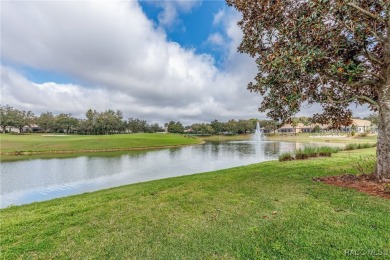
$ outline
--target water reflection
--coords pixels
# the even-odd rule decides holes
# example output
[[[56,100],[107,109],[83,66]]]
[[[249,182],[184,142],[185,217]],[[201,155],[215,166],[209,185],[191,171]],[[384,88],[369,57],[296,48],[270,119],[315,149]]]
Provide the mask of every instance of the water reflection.
[[[17,205],[40,201],[113,187],[132,183],[216,170],[277,159],[280,153],[303,147],[305,144],[286,142],[242,142],[215,142],[179,148],[147,151],[101,154],[95,154],[70,158],[34,159],[22,161],[0,163],[1,208],[11,205]]]

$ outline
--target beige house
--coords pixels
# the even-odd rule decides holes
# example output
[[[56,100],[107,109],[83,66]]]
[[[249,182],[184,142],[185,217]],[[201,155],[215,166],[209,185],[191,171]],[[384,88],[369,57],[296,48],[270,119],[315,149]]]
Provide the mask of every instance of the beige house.
[[[279,133],[299,133],[303,132],[304,127],[305,128],[304,124],[300,123],[298,123],[294,128],[294,126],[290,124],[286,124],[281,127],[276,131]]]
[[[366,120],[358,119],[352,119],[352,124],[343,128],[342,127],[342,131],[349,132],[354,131],[358,133],[362,133],[370,131],[372,131],[373,127],[370,121]]]
[[[328,130],[329,126],[330,125],[324,124],[325,125],[319,124],[314,124],[306,126],[299,122],[295,128],[290,124],[286,124],[279,128],[276,132],[279,133],[310,133],[317,125],[320,129],[320,131],[324,131]],[[352,119],[352,124],[348,126],[344,127],[343,126],[340,130],[344,132],[349,132],[354,131],[358,133],[362,133],[373,130],[373,128],[370,121],[366,120],[356,119]]]

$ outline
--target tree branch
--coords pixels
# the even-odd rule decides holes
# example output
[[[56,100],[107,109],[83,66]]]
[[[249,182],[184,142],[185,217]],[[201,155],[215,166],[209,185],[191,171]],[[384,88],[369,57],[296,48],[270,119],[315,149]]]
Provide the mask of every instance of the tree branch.
[[[366,45],[364,48],[365,54],[364,56],[370,61],[373,63],[376,63],[380,65],[381,66],[385,65],[384,64],[384,62],[378,59],[369,53],[369,52],[366,47]]]
[[[358,11],[374,19],[386,24],[386,22],[380,17],[362,8],[358,6],[354,3],[347,3],[348,6],[352,7]]]
[[[376,86],[377,81],[376,83],[374,80],[363,80],[349,84],[346,84],[349,86],[353,88],[357,88],[369,85],[372,86]]]
[[[362,95],[360,96],[354,96],[350,98],[349,99],[336,101],[332,99],[328,95],[328,99],[329,103],[333,103],[338,104],[348,103],[355,100],[363,100],[378,108],[379,110],[379,105],[376,101],[366,96]]]

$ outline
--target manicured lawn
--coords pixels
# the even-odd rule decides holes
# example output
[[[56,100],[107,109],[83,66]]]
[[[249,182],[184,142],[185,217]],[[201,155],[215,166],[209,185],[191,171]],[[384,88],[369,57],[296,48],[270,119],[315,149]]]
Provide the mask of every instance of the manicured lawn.
[[[1,224],[0,234],[1,242],[1,255],[3,259],[34,258],[43,259],[186,259],[347,259],[346,250],[367,254],[371,252],[389,254],[390,242],[390,200],[366,195],[353,190],[330,186],[312,181],[312,177],[354,173],[358,161],[376,153],[372,148],[338,153],[331,157],[300,161],[279,162],[275,161],[213,172],[130,185],[71,197],[0,210]]]
[[[233,141],[250,140],[253,138],[253,134],[243,134],[239,135],[218,135],[204,136],[200,136],[199,138],[205,141]]]
[[[283,135],[279,134],[273,135],[274,134],[265,135],[265,140],[280,141],[305,142],[321,142],[342,143],[374,143],[377,139],[377,135],[371,135],[363,137],[357,135],[353,137],[331,138],[323,136],[312,137],[316,135],[312,133],[300,133],[296,135],[290,134],[292,135]],[[200,136],[201,139],[207,141],[229,141],[250,140],[253,138],[253,134],[245,134],[243,135],[232,135],[228,136],[224,135]]]
[[[351,143],[375,143],[377,140],[377,135],[359,136],[359,135],[343,137],[329,137],[325,136],[317,135],[317,137],[315,133],[300,133],[296,135],[292,134],[288,135],[282,135],[278,134],[274,135],[273,134],[269,135],[266,136],[267,140],[280,141],[284,141],[305,142],[328,142]]]
[[[78,151],[82,152],[88,150],[98,150],[102,151],[112,149],[121,149],[144,148],[194,144],[200,142],[199,139],[184,137],[186,136],[171,134],[129,134],[107,135],[52,135],[47,136],[43,134],[17,135],[0,135],[1,145],[1,152],[6,153],[18,151],[30,152],[47,151]]]

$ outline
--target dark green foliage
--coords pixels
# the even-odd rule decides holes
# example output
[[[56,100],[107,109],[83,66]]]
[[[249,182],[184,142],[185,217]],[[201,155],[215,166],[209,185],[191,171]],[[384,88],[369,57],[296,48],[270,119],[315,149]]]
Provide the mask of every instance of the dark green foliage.
[[[376,146],[376,143],[372,144],[374,143],[361,143],[357,144],[355,143],[353,144],[347,144],[345,148],[345,150],[349,150],[362,149],[374,147]]]
[[[293,153],[288,152],[284,152],[286,153],[281,153],[283,154],[279,155],[279,160],[280,162],[285,161],[289,161],[294,160],[294,158],[292,154]]]
[[[326,146],[322,147],[306,147],[302,149],[299,149],[295,151],[295,157],[298,161],[299,160],[307,159],[311,157],[316,157],[321,156],[319,157],[331,156],[332,153],[336,153],[340,151],[340,148],[336,147],[331,147]]]

